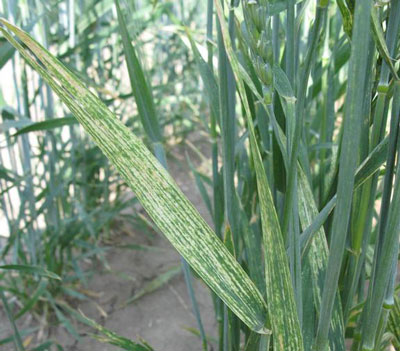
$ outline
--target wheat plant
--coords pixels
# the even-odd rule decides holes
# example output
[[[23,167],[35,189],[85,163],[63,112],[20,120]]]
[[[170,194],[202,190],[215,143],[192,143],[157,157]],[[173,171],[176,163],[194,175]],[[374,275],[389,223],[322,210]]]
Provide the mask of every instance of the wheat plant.
[[[324,350],[347,350],[361,351],[399,349],[398,322],[399,318],[397,278],[400,225],[400,123],[400,84],[398,74],[400,19],[400,1],[343,0],[270,0],[214,1],[208,0],[206,56],[201,54],[198,35],[176,17],[177,33],[188,40],[204,89],[210,117],[202,127],[211,135],[211,200],[200,177],[196,178],[202,195],[212,215],[214,230],[209,226],[180,190],[166,169],[162,129],[152,96],[152,90],[131,40],[122,2],[115,2],[124,51],[130,76],[131,87],[149,143],[148,149],[75,74],[28,34],[5,19],[1,20],[1,32],[60,98],[129,185],[150,217],[181,255],[204,349],[211,343],[202,330],[201,315],[190,287],[191,275],[185,261],[211,289],[219,331],[218,350],[274,350],[279,351]],[[107,334],[112,342],[123,347],[127,342],[112,334]],[[145,350],[149,347],[133,343],[124,349]]]

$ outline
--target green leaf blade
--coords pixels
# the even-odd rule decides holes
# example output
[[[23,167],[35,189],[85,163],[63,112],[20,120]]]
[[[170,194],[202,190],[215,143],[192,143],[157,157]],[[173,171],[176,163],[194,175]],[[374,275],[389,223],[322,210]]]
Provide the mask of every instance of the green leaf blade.
[[[1,269],[6,270],[14,270],[22,273],[31,274],[35,274],[48,278],[57,280],[61,280],[61,278],[56,274],[42,267],[37,266],[23,265],[3,265],[1,266],[0,267],[0,271]]]
[[[255,168],[262,223],[265,267],[267,301],[269,314],[274,317],[271,320],[274,344],[274,350],[287,350],[300,351],[304,349],[302,337],[290,275],[288,261],[279,222],[266,175],[259,148],[257,142],[249,105],[245,92],[244,83],[248,81],[242,73],[243,68],[240,64],[233,50],[226,22],[224,16],[223,9],[219,0],[214,1],[220,23],[227,55],[233,70],[244,107],[246,119],[249,130],[250,148]]]
[[[156,224],[180,253],[199,275],[239,318],[253,330],[262,333],[269,332],[265,329],[266,311],[265,302],[253,283],[241,267],[178,187],[173,179],[139,139],[131,133],[101,101],[86,89],[84,85],[44,48],[23,31],[4,20],[0,21],[19,38],[36,55],[43,67],[5,30],[1,29],[6,38],[19,50],[24,57],[53,89],[67,106],[120,173]]]

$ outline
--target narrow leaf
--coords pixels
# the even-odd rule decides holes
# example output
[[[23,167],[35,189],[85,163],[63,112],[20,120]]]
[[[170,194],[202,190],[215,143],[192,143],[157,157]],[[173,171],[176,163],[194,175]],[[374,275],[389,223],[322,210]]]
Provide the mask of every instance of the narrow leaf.
[[[58,280],[62,279],[56,274],[42,267],[37,266],[23,265],[2,265],[1,267],[0,265],[0,269],[9,270],[13,270],[18,271],[22,273],[32,274],[36,274],[44,277]]]
[[[180,266],[178,267],[173,267],[169,269],[152,280],[137,292],[123,304],[127,305],[136,301],[142,297],[155,291],[162,287],[164,285],[168,283],[169,281],[180,273],[181,273],[181,268]]]
[[[300,326],[294,297],[294,293],[289,270],[289,266],[284,245],[279,222],[269,186],[261,156],[256,139],[254,127],[242,77],[242,73],[243,68],[239,63],[234,53],[223,11],[221,4],[219,0],[214,1],[221,26],[225,46],[236,80],[245,111],[246,120],[248,125],[250,141],[250,147],[256,173],[262,223],[264,248],[265,252],[265,266],[267,301],[269,312],[273,317],[271,320],[275,350],[295,351],[299,351],[303,350],[303,344]],[[249,77],[245,73],[244,76]]]
[[[340,165],[338,180],[338,199],[334,215],[332,229],[332,239],[330,245],[330,254],[325,278],[318,329],[316,340],[316,349],[324,350],[327,344],[330,322],[337,289],[341,265],[345,247],[346,237],[349,222],[354,184],[354,178],[357,165],[357,158],[354,153],[358,154],[363,113],[363,105],[366,80],[366,72],[369,44],[371,0],[366,0],[356,3],[355,18],[353,32],[353,38],[352,51],[349,69],[348,90],[345,107],[344,120],[344,132],[341,144]]]
[[[67,106],[120,173],[159,228],[199,275],[244,323],[257,332],[265,333],[266,307],[262,297],[243,269],[228,251],[198,212],[185,196],[168,173],[138,138],[130,132],[106,106],[86,88],[82,82],[43,47],[24,32],[3,19],[0,21],[21,40],[36,57],[24,48],[4,29],[0,28],[5,37],[16,47],[21,54],[52,88]]]
[[[27,126],[22,128],[17,132],[11,136],[17,136],[23,134],[24,134],[35,131],[42,131],[49,130],[64,126],[76,124],[79,122],[73,117],[62,117],[64,118],[59,118],[51,119],[35,123],[33,123]]]
[[[93,338],[103,343],[107,343],[111,345],[115,345],[124,350],[131,351],[154,351],[147,343],[140,343],[134,342],[113,332],[97,323],[93,320],[92,320],[81,314],[79,320],[82,321],[86,324],[97,330],[98,333],[94,334],[90,334]]]

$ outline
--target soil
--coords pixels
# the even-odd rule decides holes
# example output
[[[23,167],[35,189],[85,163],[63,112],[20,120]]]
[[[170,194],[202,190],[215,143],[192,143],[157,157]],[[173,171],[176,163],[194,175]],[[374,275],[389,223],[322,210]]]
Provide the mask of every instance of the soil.
[[[179,255],[161,234],[143,232],[138,230],[131,230],[128,235],[122,233],[112,239],[114,243],[125,244],[150,245],[161,250],[146,251],[112,248],[107,251],[106,258],[109,266],[107,270],[100,262],[85,287],[95,297],[74,306],[79,309],[87,316],[107,328],[123,336],[133,340],[145,339],[156,351],[201,351],[202,347],[199,337],[188,331],[187,328],[198,328],[190,303],[182,272],[157,290],[142,297],[133,303],[121,308],[122,304],[155,277],[172,267],[180,264]],[[187,147],[177,146],[173,150],[173,157],[169,162],[170,171],[180,187],[196,207],[204,218],[210,223],[210,217],[202,201],[191,174],[186,165],[185,152],[189,151]],[[121,349],[97,341],[86,335],[89,329],[74,322],[80,334],[80,339],[76,340],[62,327],[47,327],[44,334],[55,340],[67,351],[112,351]],[[210,292],[201,280],[193,279],[195,291],[207,336],[216,337],[216,325]],[[0,310],[0,339],[10,333],[7,320]],[[0,348],[6,351],[14,349],[12,343]],[[190,158],[199,166],[199,158],[192,153]]]

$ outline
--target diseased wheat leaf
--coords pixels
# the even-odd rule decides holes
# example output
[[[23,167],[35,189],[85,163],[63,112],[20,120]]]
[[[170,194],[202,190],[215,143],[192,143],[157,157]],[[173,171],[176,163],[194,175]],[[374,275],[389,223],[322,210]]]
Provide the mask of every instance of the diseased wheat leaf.
[[[301,331],[295,303],[293,287],[291,281],[288,262],[278,219],[257,142],[250,110],[246,96],[244,85],[241,75],[241,67],[233,51],[228,29],[221,4],[219,0],[214,1],[221,26],[226,51],[233,70],[244,107],[246,120],[248,124],[251,153],[253,159],[257,180],[257,184],[262,222],[265,263],[267,303],[269,312],[273,318],[271,318],[274,346],[274,350],[299,351],[303,350],[303,344]]]
[[[25,49],[2,27],[1,32],[51,87],[67,106],[120,173],[154,221],[174,246],[200,276],[241,320],[253,330],[262,333],[268,332],[265,327],[266,313],[266,306],[260,293],[241,267],[193,206],[183,194],[171,177],[138,138],[130,132],[102,102],[88,90],[82,82],[43,47],[22,30],[2,18],[1,23],[17,36],[30,50]]]

